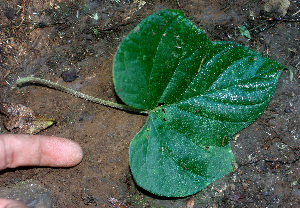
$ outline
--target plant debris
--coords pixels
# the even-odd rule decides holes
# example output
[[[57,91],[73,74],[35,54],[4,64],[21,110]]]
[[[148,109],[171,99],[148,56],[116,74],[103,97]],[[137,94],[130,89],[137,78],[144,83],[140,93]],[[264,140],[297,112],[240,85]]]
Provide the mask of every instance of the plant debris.
[[[108,202],[109,202],[115,206],[117,208],[128,208],[124,203],[115,198],[111,197],[109,197]]]
[[[4,123],[5,128],[9,131],[13,131],[15,133],[31,134],[35,134],[49,127],[55,123],[55,119],[49,119],[42,116],[34,112],[31,108],[24,106],[20,104],[10,103],[0,103],[0,113],[2,113],[7,116],[8,116],[8,120]]]

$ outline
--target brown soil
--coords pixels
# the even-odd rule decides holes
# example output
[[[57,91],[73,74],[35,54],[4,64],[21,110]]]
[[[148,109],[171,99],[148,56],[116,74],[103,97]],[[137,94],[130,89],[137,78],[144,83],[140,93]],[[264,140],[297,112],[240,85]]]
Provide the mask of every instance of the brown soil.
[[[194,196],[195,207],[299,207],[299,131],[300,91],[299,87],[300,69],[299,43],[300,31],[300,22],[279,22],[274,26],[255,34],[253,29],[251,40],[239,35],[239,26],[244,25],[250,30],[258,26],[264,27],[274,22],[254,18],[263,15],[270,17],[280,17],[283,13],[281,7],[268,12],[264,11],[263,1],[236,0],[232,1],[214,0],[153,0],[149,1],[137,0],[104,0],[100,1],[84,0],[79,1],[47,0],[6,0],[0,2],[0,95],[3,102],[20,103],[47,117],[57,119],[57,124],[43,131],[40,135],[53,135],[72,139],[82,145],[85,155],[83,160],[78,166],[71,168],[24,168],[2,171],[0,177],[0,197],[11,197],[25,184],[28,189],[38,190],[43,200],[49,201],[43,205],[20,197],[24,191],[15,196],[33,207],[115,207],[107,201],[109,197],[114,197],[130,207],[185,207],[187,198],[169,199],[154,196],[138,188],[132,178],[128,162],[128,150],[130,142],[146,121],[147,117],[105,107],[47,88],[38,86],[16,87],[15,82],[18,77],[34,76],[51,80],[93,96],[112,101],[119,101],[114,91],[112,79],[112,62],[118,46],[126,35],[145,17],[165,8],[179,9],[199,27],[204,28],[211,40],[227,40],[240,43],[289,67],[293,71],[294,77],[290,82],[290,73],[286,69],[282,74],[273,98],[267,109],[255,123],[242,131],[232,140],[231,145],[237,161],[238,169],[212,184]],[[299,18],[300,1],[291,1],[285,18]],[[72,82],[64,82],[61,76],[62,72],[69,69],[77,72],[78,78]],[[0,115],[0,133],[7,133],[2,124],[7,117]],[[34,184],[28,188],[26,184]]]

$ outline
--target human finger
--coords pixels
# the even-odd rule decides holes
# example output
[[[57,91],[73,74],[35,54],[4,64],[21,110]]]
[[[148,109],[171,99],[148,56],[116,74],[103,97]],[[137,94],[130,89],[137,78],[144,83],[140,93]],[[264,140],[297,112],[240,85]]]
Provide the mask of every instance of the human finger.
[[[14,168],[20,166],[39,166],[62,167],[70,167],[76,165],[81,162],[83,156],[83,152],[81,147],[77,143],[67,139],[56,137],[48,136],[12,134],[0,134],[0,169],[10,168]]]
[[[26,205],[18,201],[9,199],[0,199],[0,208],[29,208]]]

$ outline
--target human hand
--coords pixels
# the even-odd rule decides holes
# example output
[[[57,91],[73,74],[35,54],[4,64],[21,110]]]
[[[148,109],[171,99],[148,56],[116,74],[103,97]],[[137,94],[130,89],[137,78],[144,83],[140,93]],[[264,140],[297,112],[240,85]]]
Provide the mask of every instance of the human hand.
[[[83,152],[81,147],[76,143],[70,140],[57,137],[45,136],[19,135],[9,134],[0,134],[0,170],[8,168],[14,168],[20,166],[38,166],[61,167],[71,167],[76,165],[80,163],[83,157]],[[26,208],[27,206],[17,201],[12,200],[8,199],[0,199],[0,208]]]

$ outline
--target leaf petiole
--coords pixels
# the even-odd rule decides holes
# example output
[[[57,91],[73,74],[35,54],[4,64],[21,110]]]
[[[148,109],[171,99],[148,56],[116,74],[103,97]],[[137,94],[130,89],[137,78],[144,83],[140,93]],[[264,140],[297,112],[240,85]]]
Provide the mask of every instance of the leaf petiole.
[[[16,81],[17,86],[21,86],[25,84],[34,84],[41,85],[57,90],[61,91],[92,102],[103,105],[113,108],[138,113],[145,114],[149,114],[149,111],[134,108],[127,105],[120,104],[109,101],[104,100],[90,96],[80,92],[74,90],[44,79],[32,77],[27,77],[25,78],[21,78]]]

